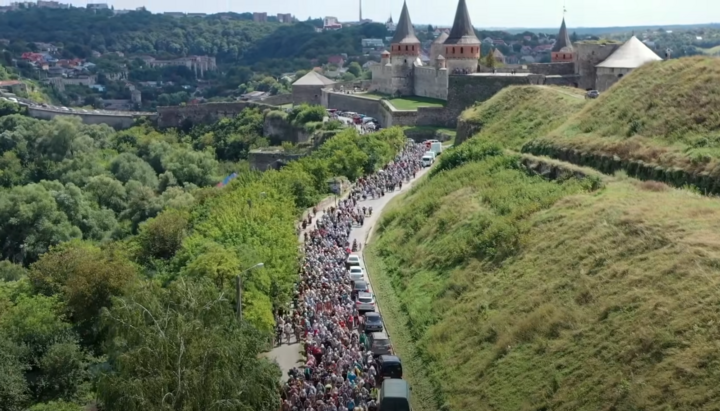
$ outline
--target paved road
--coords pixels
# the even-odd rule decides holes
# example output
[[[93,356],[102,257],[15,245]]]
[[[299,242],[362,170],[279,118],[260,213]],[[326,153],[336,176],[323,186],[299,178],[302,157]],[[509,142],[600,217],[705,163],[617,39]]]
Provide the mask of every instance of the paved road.
[[[373,207],[373,212],[372,216],[366,218],[363,226],[354,228],[351,233],[350,238],[350,243],[357,238],[358,244],[363,244],[367,236],[369,231],[375,224],[384,208],[390,200],[399,194],[406,191],[424,174],[430,169],[428,168],[422,170],[416,174],[416,178],[409,183],[403,185],[403,189],[388,193],[383,197],[376,199],[358,202],[360,206]],[[300,352],[301,346],[297,343],[291,344],[284,344],[273,349],[266,357],[277,361],[283,373],[283,380],[288,378],[288,371],[302,363],[303,359]],[[366,281],[370,282],[363,262],[363,268],[365,271]],[[320,212],[317,216],[320,217]],[[382,303],[378,302],[379,306]]]

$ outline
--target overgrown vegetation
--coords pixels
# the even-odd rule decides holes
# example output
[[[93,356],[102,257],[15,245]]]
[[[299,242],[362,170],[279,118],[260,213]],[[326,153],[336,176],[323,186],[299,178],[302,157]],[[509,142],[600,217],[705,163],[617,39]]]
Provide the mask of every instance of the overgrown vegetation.
[[[475,139],[492,140],[510,149],[520,149],[525,142],[534,138],[542,137],[564,123],[569,117],[582,109],[586,101],[583,97],[583,93],[575,89],[564,87],[534,86],[512,86],[503,89],[490,99],[464,111],[459,118],[459,128],[469,129]]]
[[[295,226],[299,213],[328,193],[328,179],[335,176],[354,179],[390,161],[405,142],[400,128],[362,136],[350,128],[329,139],[316,152],[279,170],[262,173],[243,171],[235,161],[250,147],[261,142],[262,112],[247,109],[238,117],[182,133],[175,131],[159,132],[144,124],[118,133],[105,126],[87,126],[72,118],[60,118],[47,122],[12,114],[0,118],[2,132],[0,174],[4,188],[0,192],[0,231],[2,258],[0,262],[0,401],[2,410],[82,410],[210,409],[220,403],[227,410],[278,410],[279,369],[257,354],[266,349],[274,322],[273,309],[290,301],[299,261]],[[260,261],[265,265],[244,277],[243,323],[237,321],[234,310],[234,277]],[[209,187],[230,171],[238,171],[238,176],[224,189]]]
[[[406,320],[389,322],[400,357],[410,356],[411,384],[416,385],[427,409],[458,410],[659,410],[678,409],[711,410],[720,406],[714,387],[718,376],[711,364],[720,362],[715,343],[720,334],[712,307],[718,304],[716,233],[720,219],[720,207],[715,200],[701,196],[693,190],[677,190],[656,181],[640,182],[620,175],[603,178],[601,185],[596,177],[548,181],[526,171],[506,149],[517,149],[527,137],[539,137],[571,113],[551,107],[533,108],[518,104],[495,113],[483,105],[464,115],[483,113],[482,130],[473,139],[443,153],[433,171],[384,213],[366,253],[373,280]],[[583,118],[622,91],[617,87],[580,110],[556,134],[569,131],[572,125],[611,130],[613,118]],[[689,106],[685,101],[664,105],[665,121],[684,139],[692,139],[692,128],[675,115]],[[516,88],[496,97],[524,94],[538,96],[545,91]],[[646,122],[661,131],[664,124],[652,114]],[[667,141],[668,136],[655,130],[652,142]],[[661,64],[702,64],[702,60],[679,61]],[[571,142],[578,140],[569,134],[562,141]],[[712,123],[703,123],[704,130],[712,131]],[[595,136],[595,141],[608,141],[610,137]],[[621,104],[645,104],[629,99]],[[696,111],[711,116],[704,106]]]
[[[640,160],[667,168],[678,167],[693,173],[707,172],[715,176],[720,153],[720,116],[716,108],[720,105],[720,90],[717,80],[720,76],[720,67],[715,59],[704,57],[691,57],[647,64],[635,70],[553,132],[533,145],[545,145],[613,156],[617,155],[623,160]]]

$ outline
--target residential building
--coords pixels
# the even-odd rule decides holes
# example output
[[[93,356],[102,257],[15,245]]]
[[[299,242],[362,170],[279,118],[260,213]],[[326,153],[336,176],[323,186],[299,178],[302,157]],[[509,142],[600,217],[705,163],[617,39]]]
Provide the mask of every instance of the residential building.
[[[69,4],[64,4],[57,1],[50,1],[38,0],[37,3],[37,7],[44,8],[52,8],[54,9],[69,8]]]
[[[215,57],[205,56],[192,56],[169,60],[158,60],[151,56],[144,56],[140,58],[151,67],[183,66],[185,66],[194,71],[197,77],[204,77],[204,73],[207,71],[213,71],[217,69],[216,61]]]
[[[324,25],[323,29],[326,30],[335,30],[340,29],[342,28],[342,24],[340,23],[336,17],[328,16],[324,18]]]
[[[18,94],[18,92],[27,92],[27,85],[21,81],[15,80],[10,80],[6,81],[0,81],[0,89],[6,90],[11,92],[14,94]]]
[[[365,39],[361,39],[362,47],[365,48],[381,48],[385,46],[383,39],[372,38],[369,38]]]
[[[496,62],[505,64],[506,62],[504,54],[497,49],[494,49],[493,52],[493,56]]]
[[[288,13],[279,13],[278,12],[277,17],[278,22],[283,23],[292,23],[294,19],[293,18],[292,14]]]
[[[265,12],[253,12],[253,21],[258,22],[267,22],[267,13]]]
[[[346,60],[342,57],[344,56],[336,55],[334,56],[330,56],[328,59],[328,64],[330,64],[334,65],[338,67],[343,67]]]

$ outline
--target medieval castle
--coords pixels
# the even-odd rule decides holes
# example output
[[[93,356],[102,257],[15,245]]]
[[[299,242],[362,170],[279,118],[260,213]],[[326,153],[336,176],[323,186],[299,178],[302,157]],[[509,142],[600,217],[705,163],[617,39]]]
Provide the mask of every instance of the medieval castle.
[[[430,65],[423,65],[421,58],[421,43],[416,36],[406,2],[404,5],[391,42],[390,51],[383,52],[381,64],[372,66],[372,90],[393,96],[417,96],[448,100],[449,77],[455,75],[477,76],[498,74],[503,75],[512,70],[513,75],[526,76],[530,84],[552,84],[604,90],[630,71],[649,61],[661,59],[634,36],[624,44],[614,43],[580,42],[574,46],[570,40],[564,18],[556,41],[551,51],[551,63],[529,64],[520,68],[507,68],[503,70],[491,70],[479,66],[481,51],[481,42],[476,35],[468,11],[466,0],[459,0],[453,25],[449,35],[444,33],[433,42],[430,49]]]

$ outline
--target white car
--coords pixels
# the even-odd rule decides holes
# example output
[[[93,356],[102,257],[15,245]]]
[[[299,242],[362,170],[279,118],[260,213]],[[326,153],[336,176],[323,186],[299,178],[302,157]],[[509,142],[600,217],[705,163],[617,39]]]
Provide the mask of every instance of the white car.
[[[373,294],[366,292],[359,292],[356,298],[356,307],[359,312],[371,311],[375,311],[375,299]]]
[[[362,262],[361,257],[355,254],[350,254],[352,255],[349,255],[346,261],[346,266],[349,268],[353,266],[360,266]]]
[[[357,266],[354,266],[350,268],[349,273],[350,279],[353,281],[364,280],[364,271],[361,267]]]

